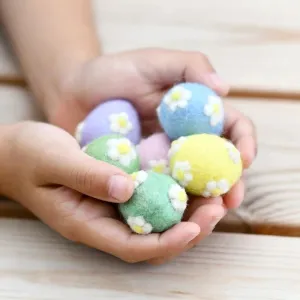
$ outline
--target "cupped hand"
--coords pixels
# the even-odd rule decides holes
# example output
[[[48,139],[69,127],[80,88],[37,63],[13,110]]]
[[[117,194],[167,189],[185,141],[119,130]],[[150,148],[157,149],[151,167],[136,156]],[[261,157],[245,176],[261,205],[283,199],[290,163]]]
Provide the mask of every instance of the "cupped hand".
[[[227,96],[229,88],[219,77],[206,56],[199,52],[191,52],[160,49],[143,49],[116,54],[101,56],[78,67],[77,71],[66,78],[62,85],[62,100],[49,117],[50,122],[63,128],[73,134],[78,123],[82,121],[92,109],[100,103],[109,99],[122,98],[130,100],[135,106],[140,116],[144,134],[148,135],[160,130],[156,115],[156,109],[167,89],[177,83],[185,81],[202,83],[213,89],[221,96]],[[215,223],[223,217],[227,209],[236,208],[241,204],[244,196],[244,184],[241,179],[223,198],[205,200],[197,198],[190,201],[190,208],[187,215],[192,211],[195,222],[201,225],[201,233],[191,244],[196,243],[211,232]],[[225,123],[224,136],[231,140],[240,150],[245,170],[250,166],[256,155],[256,140],[254,127],[251,121],[247,117],[230,105],[225,101]],[[196,211],[201,213],[196,220]]]
[[[6,143],[7,147],[6,156],[7,166],[2,166],[3,175],[8,183],[3,190],[3,194],[18,201],[32,212],[45,223],[68,239],[81,243],[108,253],[128,262],[155,261],[164,257],[169,257],[181,252],[189,246],[191,241],[198,237],[200,232],[199,220],[203,220],[212,214],[224,214],[222,207],[215,205],[196,207],[184,221],[176,225],[162,234],[139,235],[132,233],[128,226],[120,220],[115,204],[129,200],[133,192],[134,185],[130,176],[114,166],[95,160],[82,151],[73,137],[65,131],[52,125],[30,122],[25,122],[14,126]],[[127,182],[122,193],[115,193],[121,181]]]

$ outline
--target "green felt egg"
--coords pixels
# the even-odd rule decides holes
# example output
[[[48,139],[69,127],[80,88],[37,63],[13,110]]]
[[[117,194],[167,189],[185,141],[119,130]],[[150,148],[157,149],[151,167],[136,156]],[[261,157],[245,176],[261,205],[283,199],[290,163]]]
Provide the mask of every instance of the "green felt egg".
[[[130,140],[120,135],[108,135],[100,137],[94,140],[82,149],[85,153],[94,158],[108,163],[117,167],[123,170],[128,173],[132,173],[139,170],[140,166],[139,158],[135,147]]]
[[[122,216],[132,230],[134,232],[140,234],[148,234],[152,232],[162,232],[180,222],[187,205],[188,197],[184,189],[171,177],[167,175],[158,173],[151,171],[145,171],[141,170],[132,174],[135,184],[135,190],[133,195],[130,200],[125,203],[119,204],[119,210]]]

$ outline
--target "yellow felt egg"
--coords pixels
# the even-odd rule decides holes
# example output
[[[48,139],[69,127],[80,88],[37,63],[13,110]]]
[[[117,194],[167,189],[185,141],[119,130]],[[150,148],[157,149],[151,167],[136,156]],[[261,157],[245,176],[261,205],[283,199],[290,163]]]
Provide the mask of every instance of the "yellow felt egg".
[[[191,194],[206,197],[216,197],[227,193],[230,189],[238,180],[242,173],[242,163],[240,153],[234,145],[228,140],[219,136],[210,134],[198,134],[180,138],[172,142],[169,152],[169,158],[172,177]]]

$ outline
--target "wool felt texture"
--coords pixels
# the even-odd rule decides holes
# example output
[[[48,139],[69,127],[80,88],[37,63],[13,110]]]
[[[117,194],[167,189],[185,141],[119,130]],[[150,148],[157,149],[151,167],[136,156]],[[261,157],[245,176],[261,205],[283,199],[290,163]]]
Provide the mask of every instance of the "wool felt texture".
[[[120,134],[128,138],[132,143],[137,144],[140,142],[141,136],[141,128],[138,114],[133,105],[128,101],[121,99],[107,101],[97,106],[77,127],[76,133],[75,135],[78,142],[82,147],[91,142],[95,139],[104,135],[111,134]]]
[[[180,83],[171,88],[164,96],[160,104],[157,109],[158,118],[161,126],[171,140],[175,140],[182,136],[186,136],[203,133],[221,135],[223,131],[224,121],[224,110],[221,98],[211,89],[202,84],[194,83]]]
[[[152,232],[163,232],[181,221],[182,217],[187,205],[188,198],[184,189],[178,185],[174,179],[167,175],[158,173],[151,171],[142,171],[132,174],[136,183],[136,188],[131,198],[127,202],[117,205],[122,216],[132,230],[134,232],[140,234],[148,234]]]
[[[165,133],[155,133],[147,138],[142,140],[137,147],[137,151],[140,157],[141,169],[146,170],[151,170],[158,173],[169,174],[168,157],[168,152],[170,148],[171,143],[169,139]]]
[[[115,166],[130,174],[139,170],[140,166],[139,158],[135,146],[130,141],[130,140],[120,135],[107,135],[96,139],[87,145],[82,149],[85,153],[94,158],[105,162]]]
[[[235,184],[242,174],[242,163],[240,153],[232,143],[224,138],[215,135],[203,134],[200,134],[187,137],[182,137],[177,140],[172,142],[171,148],[169,153],[172,178],[176,179],[179,184],[184,187],[188,193],[205,197],[215,197],[227,193],[231,187]]]

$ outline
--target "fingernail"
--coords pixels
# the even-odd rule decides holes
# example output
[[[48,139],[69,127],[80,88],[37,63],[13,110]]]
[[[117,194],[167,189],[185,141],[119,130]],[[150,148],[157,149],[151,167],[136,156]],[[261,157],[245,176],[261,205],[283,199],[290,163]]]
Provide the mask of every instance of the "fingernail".
[[[210,226],[211,231],[212,231],[214,230],[216,226],[222,218],[223,217],[217,216],[215,217],[213,217],[211,221]]]
[[[120,175],[115,175],[111,177],[109,183],[109,191],[108,189],[109,196],[121,202],[128,200],[128,196],[130,192],[130,184],[129,180],[125,177]]]
[[[197,224],[194,224],[198,226],[196,226],[195,225],[193,229],[190,229],[189,235],[188,233],[186,236],[184,241],[186,245],[187,244],[190,242],[200,234],[200,228]]]
[[[230,86],[221,79],[216,73],[212,73],[205,76],[205,80],[206,80],[208,85],[213,88],[217,89],[219,92],[220,90],[223,95],[227,95],[230,89]]]

